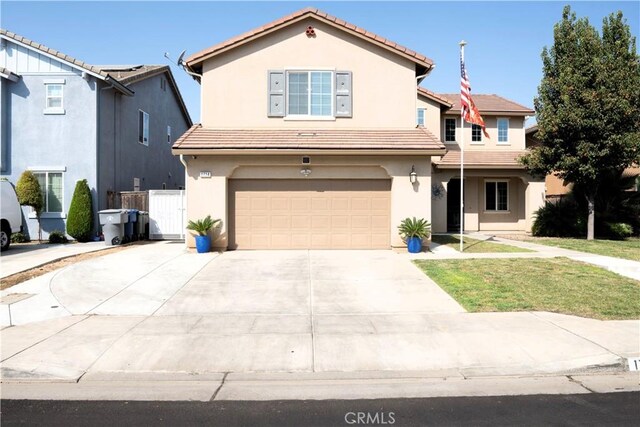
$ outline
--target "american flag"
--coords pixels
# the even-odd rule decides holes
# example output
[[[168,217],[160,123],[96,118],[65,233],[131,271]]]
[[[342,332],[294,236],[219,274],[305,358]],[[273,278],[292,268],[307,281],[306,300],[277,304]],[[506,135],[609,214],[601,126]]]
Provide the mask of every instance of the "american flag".
[[[489,138],[484,122],[476,106],[475,105],[471,96],[471,88],[465,66],[463,54],[461,50],[460,62],[461,74],[461,111],[462,119],[469,123],[475,124],[481,127],[486,138]]]

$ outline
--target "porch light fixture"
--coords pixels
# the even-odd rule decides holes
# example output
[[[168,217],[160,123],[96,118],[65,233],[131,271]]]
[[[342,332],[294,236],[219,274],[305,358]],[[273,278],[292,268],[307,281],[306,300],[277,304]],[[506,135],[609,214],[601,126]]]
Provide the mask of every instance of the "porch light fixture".
[[[307,168],[302,168],[300,171],[300,172],[303,176],[308,177],[311,173],[311,169]]]
[[[411,184],[415,184],[417,181],[417,173],[415,170],[415,166],[413,165],[410,173],[409,176]]]

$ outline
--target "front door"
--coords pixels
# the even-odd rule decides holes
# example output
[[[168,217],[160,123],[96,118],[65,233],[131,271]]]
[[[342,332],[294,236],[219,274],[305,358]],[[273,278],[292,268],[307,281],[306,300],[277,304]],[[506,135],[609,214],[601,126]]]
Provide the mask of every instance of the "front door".
[[[460,232],[460,179],[455,178],[450,180],[447,186],[447,232]]]

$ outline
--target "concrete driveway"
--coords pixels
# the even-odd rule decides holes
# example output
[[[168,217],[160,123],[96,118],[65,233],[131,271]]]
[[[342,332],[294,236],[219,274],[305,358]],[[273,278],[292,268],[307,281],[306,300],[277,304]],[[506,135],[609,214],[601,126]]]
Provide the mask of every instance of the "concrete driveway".
[[[243,373],[389,371],[418,372],[451,370],[455,375],[514,374],[557,372],[597,365],[620,365],[622,358],[638,353],[637,321],[605,322],[547,313],[468,313],[411,263],[408,255],[385,251],[255,251],[201,254],[189,253],[179,244],[146,245],[77,264],[60,271],[41,284],[59,304],[54,319],[2,329],[2,378],[20,380],[44,379],[69,381],[117,375],[197,375],[201,377],[228,372]],[[14,304],[14,312],[36,312],[50,308],[36,306],[36,297]]]

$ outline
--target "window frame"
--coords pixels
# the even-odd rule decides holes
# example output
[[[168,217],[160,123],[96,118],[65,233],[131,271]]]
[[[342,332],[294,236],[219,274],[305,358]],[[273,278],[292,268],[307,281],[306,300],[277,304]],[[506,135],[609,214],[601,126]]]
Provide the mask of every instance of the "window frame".
[[[478,125],[472,123],[471,126],[471,144],[477,145],[481,145],[484,144],[483,137],[482,127]],[[474,139],[474,133],[478,135],[480,139]]]
[[[46,115],[61,114],[65,114],[64,104],[65,105],[64,99],[65,79],[48,79],[44,81],[44,106],[43,113]],[[54,87],[60,87],[60,96],[51,96],[49,91]],[[50,106],[50,99],[60,99],[60,106]]]
[[[316,121],[329,120],[335,120],[335,99],[336,95],[335,90],[335,69],[308,68],[310,69],[285,69],[285,111],[284,120],[312,120]],[[329,115],[315,115],[311,114],[311,99],[313,94],[311,88],[311,73],[328,73],[330,76],[330,111]],[[290,89],[290,75],[293,73],[306,73],[308,77],[307,84],[307,114],[291,114],[289,98],[291,92]]]
[[[506,214],[510,213],[510,179],[484,179],[484,213],[495,214]],[[487,185],[487,184],[491,183],[495,184],[495,202],[494,209],[488,209],[487,206],[487,194],[488,196]],[[506,183],[506,209],[499,209],[499,198],[498,183]]]
[[[65,181],[64,179],[66,168],[45,168],[40,167],[36,168],[27,168],[36,176],[44,174],[45,187],[40,189],[43,191],[44,203],[43,211],[41,213],[41,218],[66,218],[64,199],[65,191]],[[61,210],[56,212],[49,212],[49,174],[60,174],[61,183],[60,192],[60,200]],[[28,215],[28,218],[33,219],[37,218],[35,211],[31,208]]]
[[[500,117],[496,119],[497,139],[497,145],[510,145],[509,138],[509,127],[510,123],[509,118],[504,117]],[[502,122],[506,122],[506,136],[504,141],[501,141],[501,137],[500,124]]]
[[[456,140],[457,134],[457,119],[455,118],[445,118],[444,121],[444,142],[447,143],[455,143],[458,141]],[[452,121],[454,125],[453,128],[453,140],[447,139],[448,134],[447,133],[447,123],[448,121]]]
[[[170,125],[167,125],[167,143],[171,144],[172,142],[172,129]]]
[[[426,108],[417,108],[416,115],[416,125],[424,127],[425,126],[426,112]],[[422,114],[422,118],[420,117]]]
[[[148,113],[143,110],[139,109],[138,112],[138,143],[148,147],[149,146],[150,132],[150,118]]]

